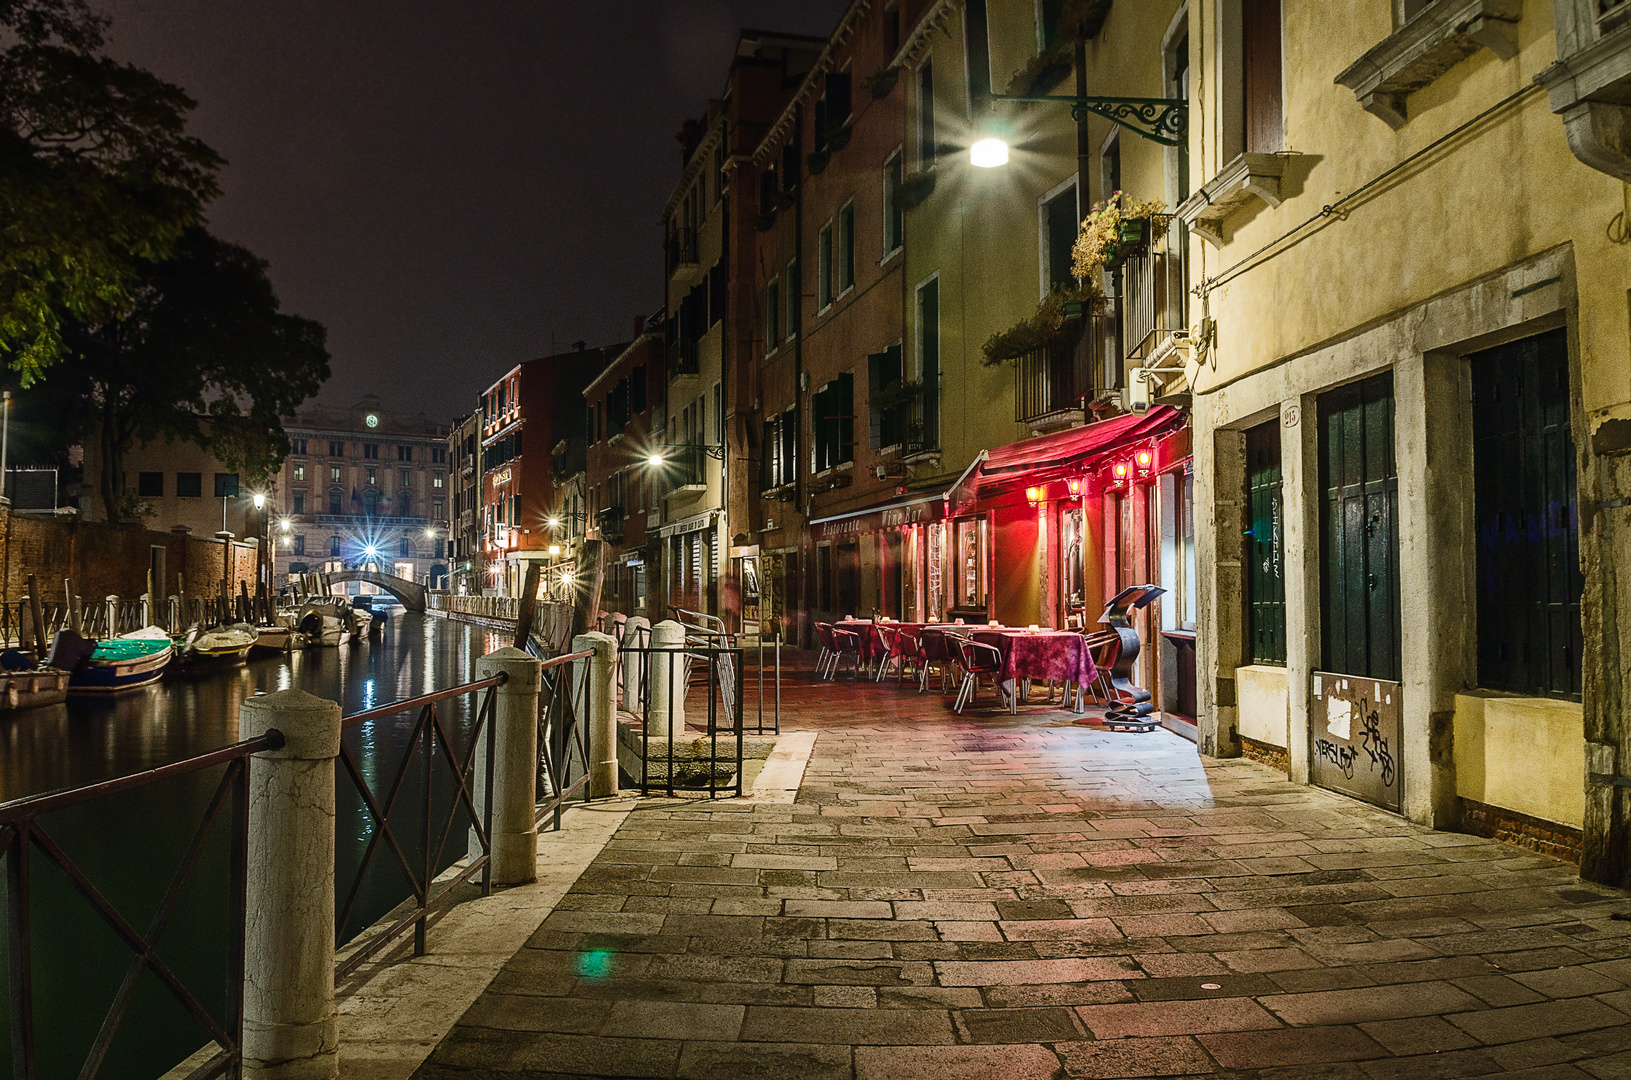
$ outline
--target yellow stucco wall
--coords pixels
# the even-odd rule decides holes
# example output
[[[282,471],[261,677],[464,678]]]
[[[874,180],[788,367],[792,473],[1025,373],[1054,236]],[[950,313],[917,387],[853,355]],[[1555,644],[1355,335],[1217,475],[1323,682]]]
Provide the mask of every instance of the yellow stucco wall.
[[[1456,793],[1462,797],[1580,829],[1584,818],[1584,737],[1582,705],[1573,702],[1502,695],[1480,691],[1457,694],[1454,722],[1454,753],[1456,764]]]
[[[1334,83],[1334,77],[1393,31],[1389,3],[1350,4],[1337,19],[1323,0],[1285,0],[1285,201],[1275,210],[1258,201],[1230,217],[1222,250],[1194,240],[1195,281],[1219,275],[1409,157],[1517,92],[1523,97],[1368,191],[1208,296],[1209,313],[1217,320],[1217,346],[1196,384],[1202,393],[1352,332],[1376,320],[1550,248],[1572,244],[1577,274],[1583,401],[1593,423],[1625,409],[1631,393],[1628,352],[1626,248],[1612,244],[1605,233],[1612,218],[1626,207],[1623,184],[1577,161],[1567,146],[1563,125],[1532,78],[1556,59],[1551,0],[1527,0],[1518,32],[1521,52],[1509,61],[1481,49],[1408,99],[1409,121],[1397,132],[1362,108],[1351,90]],[[1223,164],[1217,94],[1203,92],[1196,99],[1190,136],[1197,183],[1214,176]],[[1218,5],[1197,3],[1193,51],[1202,77],[1218,70]]]

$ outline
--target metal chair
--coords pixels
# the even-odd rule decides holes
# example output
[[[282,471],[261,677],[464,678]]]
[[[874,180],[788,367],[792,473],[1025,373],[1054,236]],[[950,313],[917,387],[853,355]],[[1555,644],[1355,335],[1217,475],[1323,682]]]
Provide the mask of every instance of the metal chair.
[[[836,661],[837,653],[834,641],[834,629],[830,623],[819,622],[814,625],[820,646],[817,659],[816,672],[818,680],[825,678],[828,665]]]
[[[834,626],[831,630],[835,654],[829,669],[829,680],[835,679],[840,665],[847,656],[851,662],[853,676],[859,677],[864,666],[861,637],[857,633],[839,628]]]
[[[874,681],[881,682],[898,647],[899,635],[899,628],[874,622],[870,629],[872,651],[876,654],[876,665],[875,670],[870,671]]]
[[[959,662],[953,636],[943,628],[925,627],[919,636],[920,649],[919,656],[919,694],[925,692],[930,668],[938,665],[941,677],[941,693],[950,692],[954,668]]]
[[[897,628],[894,655],[896,662],[897,682],[903,682],[906,676],[908,667],[912,668],[915,675],[922,669],[922,653],[921,630],[902,626]]]
[[[966,705],[972,702],[976,696],[981,679],[988,679],[1000,706],[1006,704],[1006,697],[1000,683],[1000,676],[1002,665],[1002,652],[994,646],[973,640],[956,638],[955,643],[965,675],[953,709],[960,715]]]
[[[1110,683],[1110,672],[1120,652],[1120,638],[1114,631],[1103,631],[1083,635],[1097,672],[1091,688],[1078,687],[1079,694],[1090,690],[1095,701],[1108,705],[1113,701],[1113,690]]]

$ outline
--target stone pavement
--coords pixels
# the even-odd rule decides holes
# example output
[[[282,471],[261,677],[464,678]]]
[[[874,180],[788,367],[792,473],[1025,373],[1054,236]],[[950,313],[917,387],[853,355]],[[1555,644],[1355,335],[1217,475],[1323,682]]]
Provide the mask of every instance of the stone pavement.
[[[1198,759],[1193,746],[1166,732],[1138,736],[1073,725],[1062,712],[951,714],[940,698],[893,687],[843,684],[792,689],[788,726],[820,732],[794,803],[644,801],[415,1076],[618,1077],[946,1080],[1230,1075],[1345,1080],[1506,1076],[1546,1079],[1631,1077],[1631,923],[1625,894],[1579,883],[1572,867],[1482,838],[1428,831],[1349,800],[1295,785],[1259,763]]]

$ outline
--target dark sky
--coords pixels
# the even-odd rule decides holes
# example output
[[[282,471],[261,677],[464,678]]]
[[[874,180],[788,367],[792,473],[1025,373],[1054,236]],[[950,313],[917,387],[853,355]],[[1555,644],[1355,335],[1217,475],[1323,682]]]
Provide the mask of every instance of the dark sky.
[[[366,392],[379,393],[388,408],[419,410],[444,420],[473,406],[475,395],[511,364],[582,339],[594,345],[627,338],[632,317],[662,304],[660,213],[678,173],[677,128],[721,91],[739,27],[826,35],[846,6],[839,0],[101,0],[113,18],[112,51],[187,89],[198,102],[193,129],[227,158],[222,195],[209,214],[214,231],[267,259],[285,309],[324,322],[335,362],[323,400],[347,405]]]

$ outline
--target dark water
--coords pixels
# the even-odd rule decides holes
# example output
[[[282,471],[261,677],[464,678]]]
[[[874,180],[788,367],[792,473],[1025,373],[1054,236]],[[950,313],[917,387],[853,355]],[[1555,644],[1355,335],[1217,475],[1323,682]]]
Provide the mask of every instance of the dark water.
[[[64,707],[0,715],[0,801],[138,772],[229,744],[238,739],[238,706],[246,696],[293,687],[340,702],[346,715],[473,679],[474,659],[505,642],[477,628],[418,615],[393,617],[383,641],[299,653],[197,678],[169,679],[158,685],[112,697],[75,697]],[[138,933],[147,934],[225,774],[224,766],[42,817],[40,825]],[[30,862],[35,1042],[41,1079],[76,1076],[135,955],[62,873],[36,851]],[[228,815],[221,815],[161,937],[158,955],[208,1014],[221,1021],[226,982]],[[207,1030],[150,971],[142,975],[101,1077],[156,1077],[206,1043]],[[380,803],[399,772],[419,714],[406,712],[346,730],[343,738]],[[337,891],[343,907],[376,827],[344,771],[338,780]],[[382,843],[364,878],[342,936],[351,937],[411,894],[406,875]],[[406,773],[392,827],[416,869],[425,855],[424,762],[416,757]],[[434,773],[431,850],[438,869],[463,856],[466,820],[457,817],[445,848],[436,854],[452,804],[450,772]],[[438,707],[461,761],[475,702],[464,698]],[[10,1058],[10,1023],[0,1033],[0,1062]],[[1,985],[0,1000],[9,1015],[15,1004]]]

